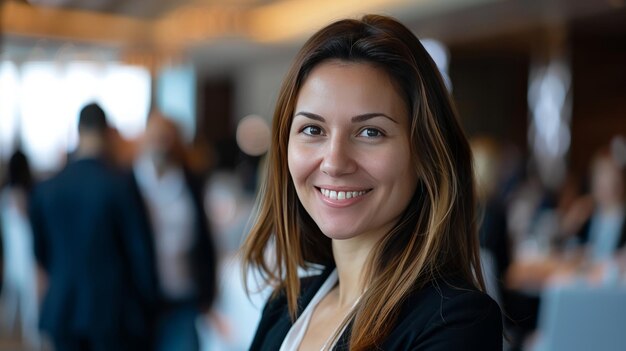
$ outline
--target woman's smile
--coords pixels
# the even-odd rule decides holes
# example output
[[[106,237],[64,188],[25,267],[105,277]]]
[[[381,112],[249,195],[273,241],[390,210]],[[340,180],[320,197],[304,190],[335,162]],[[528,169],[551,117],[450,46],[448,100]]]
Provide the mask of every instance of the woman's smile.
[[[337,208],[346,207],[351,206],[363,200],[364,196],[369,193],[373,189],[369,188],[361,188],[360,190],[355,188],[348,190],[340,190],[337,188],[325,186],[323,187],[315,187],[319,192],[321,196],[321,200],[329,206]]]

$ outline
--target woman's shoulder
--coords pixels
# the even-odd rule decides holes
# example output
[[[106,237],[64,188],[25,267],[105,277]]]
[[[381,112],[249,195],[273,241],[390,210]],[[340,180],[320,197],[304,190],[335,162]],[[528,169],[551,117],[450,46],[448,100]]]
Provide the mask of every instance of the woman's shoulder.
[[[408,295],[405,303],[424,305],[429,306],[426,310],[434,312],[445,310],[457,304],[466,305],[468,309],[481,311],[486,307],[497,309],[499,310],[497,303],[488,295],[484,292],[479,290],[470,283],[462,279],[455,277],[449,278],[438,278],[426,284],[421,288],[417,288]]]
[[[502,350],[502,318],[499,306],[491,297],[475,288],[470,284],[459,279],[438,279],[410,293],[404,301],[400,310],[396,325],[388,340],[396,346],[405,345],[412,345],[418,349],[433,350]],[[389,349],[403,349],[403,347],[389,347]]]
[[[249,350],[274,350],[279,348],[292,323],[289,313],[287,297],[284,289],[276,292],[269,298],[263,310],[252,345]],[[313,296],[326,279],[332,270],[325,269],[320,273],[300,278],[300,292],[298,300],[298,315],[306,307],[311,300]]]
[[[445,280],[439,279],[428,285],[421,294],[423,298],[430,302],[434,318],[445,324],[447,319],[452,317],[452,314],[462,312],[461,315],[469,319],[473,319],[477,321],[493,316],[497,315],[498,321],[502,320],[499,306],[488,294],[475,288],[475,287],[468,283],[458,279]],[[421,298],[419,296],[415,296],[416,300]]]

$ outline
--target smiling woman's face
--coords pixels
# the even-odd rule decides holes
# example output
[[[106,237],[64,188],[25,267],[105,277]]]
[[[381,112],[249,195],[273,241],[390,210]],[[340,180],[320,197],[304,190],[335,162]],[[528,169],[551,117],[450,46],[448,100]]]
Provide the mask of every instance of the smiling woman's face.
[[[288,166],[298,196],[303,206],[324,234],[333,239],[368,238],[376,240],[392,229],[407,206],[416,189],[417,177],[410,152],[409,129],[409,117],[406,104],[388,75],[382,70],[368,63],[349,63],[338,61],[329,61],[320,64],[311,71],[299,93],[289,137],[288,152]]]

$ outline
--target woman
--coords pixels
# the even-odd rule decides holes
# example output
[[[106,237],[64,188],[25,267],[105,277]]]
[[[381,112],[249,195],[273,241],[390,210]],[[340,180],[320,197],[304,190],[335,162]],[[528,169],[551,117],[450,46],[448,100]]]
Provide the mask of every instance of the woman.
[[[19,320],[21,335],[28,345],[34,349],[39,347],[39,332],[37,326],[38,322],[37,273],[33,251],[33,236],[27,212],[28,208],[28,199],[32,190],[33,182],[29,161],[26,155],[18,149],[11,156],[8,165],[6,187],[0,189],[0,236],[2,244],[3,271],[2,278],[2,290],[0,296],[0,308],[4,330],[12,332],[16,330],[16,326]]]
[[[173,350],[184,351],[200,350],[200,341],[195,322],[201,314],[209,315],[216,293],[216,278],[217,260],[215,246],[208,226],[202,195],[203,182],[195,178],[187,168],[184,156],[185,151],[179,128],[175,122],[156,111],[149,118],[141,152],[134,164],[130,180],[135,197],[144,205],[139,209],[144,213],[145,224],[150,230],[154,249],[156,274],[160,296],[156,322],[156,350],[161,351]]]
[[[500,350],[502,346],[501,316],[497,304],[484,294],[477,245],[473,175],[470,149],[456,118],[450,99],[437,68],[416,37],[405,27],[391,18],[369,15],[359,20],[343,20],[325,27],[310,38],[299,53],[281,89],[273,122],[273,144],[268,157],[268,173],[261,192],[257,217],[243,250],[245,268],[258,268],[264,278],[276,290],[264,310],[251,350],[414,350]],[[323,266],[323,274],[299,280],[298,271],[317,266]]]

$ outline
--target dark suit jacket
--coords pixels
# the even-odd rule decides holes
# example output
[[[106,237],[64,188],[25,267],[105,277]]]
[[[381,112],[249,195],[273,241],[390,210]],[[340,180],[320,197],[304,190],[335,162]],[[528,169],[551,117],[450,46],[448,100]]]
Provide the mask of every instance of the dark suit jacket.
[[[48,275],[48,288],[43,301],[40,320],[41,328],[53,336],[78,335],[95,337],[118,338],[123,336],[144,337],[150,332],[151,316],[147,314],[156,299],[156,284],[146,228],[138,220],[137,205],[129,195],[128,184],[102,161],[97,159],[82,159],[70,163],[57,175],[37,186],[33,191],[30,203],[30,215],[32,224],[36,259]]]
[[[195,284],[197,291],[196,296],[192,297],[198,304],[201,309],[209,309],[214,301],[217,289],[217,255],[215,245],[210,231],[210,227],[207,218],[203,200],[203,182],[192,176],[189,172],[185,171],[185,182],[191,194],[195,214],[194,235],[194,241],[190,258],[190,265],[192,273],[192,278]],[[145,226],[149,227],[152,234],[152,227],[149,216],[149,212],[138,184],[135,174],[131,171],[128,176],[130,180],[132,194],[135,199],[140,205],[141,218]],[[153,235],[150,235],[151,244],[154,248]],[[160,299],[163,302],[167,302],[162,295]]]
[[[458,289],[443,281],[437,281],[420,290],[411,293],[401,307],[399,316],[389,336],[380,346],[380,350],[426,350],[430,351],[471,350],[489,351],[494,350],[502,350],[502,322],[500,310],[497,304],[485,294],[472,289]],[[265,307],[254,339],[250,351],[262,350],[273,351],[279,349],[292,324],[288,314],[286,296],[282,295],[269,301]],[[299,314],[303,311],[332,270],[327,268],[322,275],[303,280],[302,293],[299,299]],[[349,337],[349,328],[339,340],[334,350],[348,350],[347,342]],[[469,286],[457,280],[452,283],[456,286]]]

